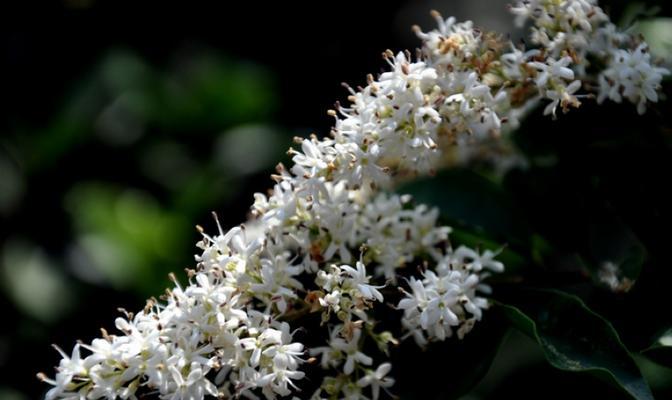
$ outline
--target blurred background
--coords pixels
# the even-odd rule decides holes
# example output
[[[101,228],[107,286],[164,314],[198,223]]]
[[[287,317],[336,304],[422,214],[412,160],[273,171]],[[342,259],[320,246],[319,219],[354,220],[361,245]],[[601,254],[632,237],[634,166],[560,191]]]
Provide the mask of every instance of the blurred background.
[[[46,388],[34,378],[38,370],[51,374],[60,357],[49,345],[54,342],[68,351],[77,339],[87,341],[97,335],[99,327],[110,327],[119,307],[137,310],[147,297],[161,293],[168,284],[167,274],[193,265],[194,243],[199,239],[194,224],[215,229],[209,212],[217,211],[224,226],[244,222],[254,192],[268,189],[274,164],[284,159],[292,137],[328,133],[331,122],[325,111],[346,94],[340,83],[363,84],[366,73],[380,71],[384,64],[379,55],[386,49],[414,49],[418,44],[409,26],[434,27],[428,13],[432,8],[461,19],[473,19],[479,27],[516,34],[506,10],[507,0],[413,0],[314,2],[308,4],[247,2],[215,6],[192,2],[176,5],[157,2],[62,0],[42,4],[27,1],[4,5],[0,15],[0,98],[0,306],[4,315],[0,324],[0,400],[40,399]],[[520,399],[535,396],[542,386],[554,382],[562,396],[567,375],[544,365],[543,358],[526,338],[514,336],[473,398],[515,393]],[[616,20],[647,12],[659,5],[658,16],[672,15],[664,2],[610,2],[604,5]],[[645,26],[648,40],[662,52],[672,40],[672,24],[664,18]],[[666,373],[652,367],[652,375],[663,388],[670,386]],[[521,389],[520,380],[539,375],[546,377]]]

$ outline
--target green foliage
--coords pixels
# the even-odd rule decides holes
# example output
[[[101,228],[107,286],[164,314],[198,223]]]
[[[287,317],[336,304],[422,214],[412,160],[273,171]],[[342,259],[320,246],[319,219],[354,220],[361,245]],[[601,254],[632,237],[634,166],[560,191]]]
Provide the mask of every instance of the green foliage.
[[[54,307],[71,303],[76,284],[64,278],[69,275],[89,284],[129,291],[142,298],[162,293],[169,271],[193,265],[193,241],[198,235],[193,227],[195,221],[203,221],[211,211],[238,201],[239,193],[249,179],[266,174],[283,154],[289,137],[267,123],[278,105],[272,77],[261,66],[224,57],[206,49],[178,52],[167,66],[159,68],[131,51],[111,50],[71,89],[51,118],[40,126],[23,125],[12,135],[3,136],[0,142],[0,214],[21,216],[30,206],[30,218],[42,218],[41,213],[71,217],[53,226],[70,228],[57,234],[56,242],[66,249],[62,254],[49,254],[36,244],[28,243],[20,253],[13,247],[5,252],[14,264],[31,266],[11,275],[13,280],[4,290],[27,314],[44,321],[54,321],[66,312]],[[14,227],[6,226],[11,235],[2,241],[17,243],[16,237],[34,237],[20,224]],[[238,216],[224,216],[223,222],[230,225],[243,222],[244,210]],[[39,287],[40,296],[31,296],[30,291]],[[55,302],[56,292],[68,293]]]
[[[483,237],[501,241],[505,240],[509,243],[527,243],[529,236],[530,230],[510,195],[504,191],[501,185],[469,169],[453,169],[439,172],[435,177],[420,179],[400,188],[399,192],[412,194],[415,200],[420,203],[430,204],[439,208],[445,220],[452,226],[463,227]]]
[[[123,51],[113,51],[105,57],[95,71],[85,78],[73,92],[63,108],[49,124],[38,132],[21,135],[19,148],[27,150],[24,155],[28,168],[33,171],[49,167],[75,148],[89,143],[97,137],[108,145],[122,146],[137,142],[148,131],[158,130],[166,135],[181,138],[196,135],[208,137],[224,128],[249,122],[267,120],[275,110],[277,103],[272,83],[266,71],[253,64],[230,61],[223,57],[205,53],[182,56],[167,72],[158,70],[135,54]]]
[[[576,372],[591,372],[614,382],[634,398],[640,400],[653,399],[653,396],[630,353],[623,344],[611,324],[602,317],[588,308],[578,297],[554,290],[518,290],[512,305],[499,304],[511,322],[513,326],[535,339],[541,347],[549,363],[559,369]]]
[[[657,336],[653,344],[642,351],[643,355],[661,365],[672,368],[672,327]]]
[[[132,288],[142,293],[150,293],[155,290],[157,281],[165,283],[167,274],[172,270],[172,249],[185,247],[182,244],[188,241],[190,224],[182,217],[162,209],[152,197],[145,193],[135,190],[122,190],[101,184],[79,184],[66,196],[66,204],[71,213],[78,236],[75,249],[85,258],[80,268],[93,275],[100,274],[102,280],[120,289]]]

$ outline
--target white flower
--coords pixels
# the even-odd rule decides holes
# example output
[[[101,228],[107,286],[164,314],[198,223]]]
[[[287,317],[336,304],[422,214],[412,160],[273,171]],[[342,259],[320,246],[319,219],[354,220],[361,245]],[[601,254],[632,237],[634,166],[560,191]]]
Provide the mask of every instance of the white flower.
[[[46,396],[46,400],[64,398],[68,395],[73,395],[72,391],[76,391],[80,385],[73,382],[73,378],[80,377],[87,380],[88,370],[84,365],[84,361],[80,355],[80,345],[76,344],[73,349],[71,357],[69,356],[58,346],[53,347],[61,354],[62,358],[57,369],[56,378],[52,380],[40,375],[42,380],[54,386],[53,388],[49,390]]]
[[[207,372],[199,363],[192,362],[188,370],[188,374],[185,380],[182,372],[177,369],[175,365],[171,365],[168,367],[174,382],[174,386],[169,389],[173,394],[164,398],[175,400],[199,400],[204,398],[206,394],[213,396],[217,396],[217,390],[213,383],[204,377]]]
[[[624,275],[620,268],[614,262],[606,261],[600,265],[598,272],[598,280],[613,292],[617,293],[626,292],[630,290],[633,284],[632,280]]]
[[[250,288],[254,292],[255,296],[268,304],[276,304],[281,315],[287,311],[288,301],[297,297],[295,290],[303,288],[302,284],[294,277],[298,275],[302,272],[301,266],[291,266],[287,265],[287,254],[281,254],[272,258],[265,258],[260,261],[261,266],[260,277],[261,283],[252,284]]]
[[[511,51],[502,55],[501,59],[504,75],[508,78],[514,80],[519,80],[524,78],[524,68],[532,58],[540,55],[540,51],[537,49],[529,50],[524,52],[512,45],[510,45]]]
[[[329,146],[330,142],[321,142],[314,139],[310,140],[306,139],[302,141],[301,146],[303,153],[293,151],[294,155],[293,160],[294,164],[293,171],[296,175],[303,176],[314,176],[327,169],[328,163],[328,158],[326,152],[330,150]]]
[[[334,349],[344,353],[346,359],[343,370],[346,375],[349,375],[353,373],[356,365],[360,364],[365,365],[372,365],[373,359],[362,352],[360,348],[360,338],[362,333],[360,329],[356,329],[350,340],[339,337],[335,338],[330,342],[330,346]]]
[[[574,80],[575,76],[574,71],[568,67],[572,61],[571,57],[566,56],[556,60],[551,58],[543,62],[532,62],[528,63],[531,67],[536,68],[539,72],[535,81],[536,85],[540,88],[544,88],[548,86],[549,81],[554,82],[565,80]]]
[[[531,38],[533,43],[541,45],[553,56],[557,56],[564,51],[571,50],[580,57],[584,54],[597,27],[609,20],[595,0],[567,0],[559,1],[525,0],[514,3],[510,8],[511,12],[516,16],[515,23],[520,27],[529,19],[535,24],[531,29],[532,33]]]
[[[392,365],[389,363],[383,363],[376,368],[376,370],[369,370],[364,377],[357,381],[358,386],[364,387],[371,386],[373,400],[377,400],[379,398],[380,388],[386,389],[392,386],[395,381],[393,378],[385,376],[390,372]]]
[[[464,246],[459,246],[453,254],[451,261],[461,263],[468,267],[469,271],[479,272],[485,268],[493,272],[504,272],[504,266],[502,262],[495,260],[495,258],[498,254],[498,252],[493,252],[489,250],[486,250],[481,254],[471,248]],[[437,267],[440,269],[442,264]]]
[[[323,307],[331,308],[335,312],[339,312],[341,308],[340,303],[341,305],[342,293],[338,290],[334,290],[318,300]]]
[[[483,266],[477,262],[472,266],[464,261],[475,254],[466,255],[464,251],[456,259],[449,255],[437,265],[437,273],[430,271],[424,272],[422,281],[412,277],[408,282],[411,292],[404,291],[405,297],[398,303],[397,308],[405,312],[401,323],[415,339],[418,344],[423,345],[429,340],[444,340],[448,337],[452,336],[453,328],[460,327],[466,323],[470,325],[468,331],[476,320],[480,320],[482,316],[482,310],[488,307],[487,301],[476,294],[477,290],[488,292],[488,287],[481,284],[479,276],[469,270],[477,271]],[[492,268],[496,269],[501,265],[487,263]]]
[[[641,43],[634,51],[626,50],[614,50],[609,67],[599,75],[599,82],[600,88],[597,102],[602,102],[607,98],[620,103],[624,97],[632,103],[637,105],[638,114],[645,114],[647,102],[658,102],[658,94],[663,76],[671,72],[665,68],[657,67],[651,64],[650,55],[645,43]]]
[[[264,387],[264,393],[267,398],[275,398],[275,392],[281,396],[287,396],[293,392],[289,388],[298,389],[292,380],[299,380],[304,378],[305,374],[303,371],[298,371],[286,369],[286,366],[274,360],[273,363],[273,372],[272,372],[261,377],[257,382],[258,385]]]
[[[330,345],[338,339],[341,331],[340,326],[339,328],[330,330],[329,339],[326,346],[320,346],[309,349],[309,354],[312,356],[320,356],[320,364],[321,368],[326,369],[332,367],[337,367],[342,362],[343,353],[338,349]]]
[[[349,283],[357,288],[361,297],[370,300],[376,300],[382,303],[383,299],[383,295],[378,290],[381,286],[376,287],[376,286],[369,285],[369,281],[370,277],[366,275],[366,270],[364,265],[360,260],[356,264],[356,270],[350,266],[346,265],[339,266],[342,272],[350,276]]]
[[[549,115],[556,116],[556,109],[559,104],[565,113],[568,109],[568,106],[578,107],[581,104],[574,94],[581,86],[581,81],[576,80],[566,86],[560,85],[556,85],[556,89],[546,91],[546,97],[552,101],[544,108],[544,115]]]

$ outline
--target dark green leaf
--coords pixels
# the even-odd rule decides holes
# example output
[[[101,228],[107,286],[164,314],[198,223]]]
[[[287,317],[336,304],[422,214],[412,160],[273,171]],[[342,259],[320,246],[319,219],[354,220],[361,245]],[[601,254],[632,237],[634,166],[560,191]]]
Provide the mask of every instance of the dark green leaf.
[[[417,202],[440,208],[442,218],[454,225],[466,227],[473,231],[484,234],[493,239],[503,241],[507,243],[518,242],[526,243],[529,236],[529,228],[514,205],[513,201],[500,185],[472,171],[454,169],[441,172],[433,177],[417,180],[412,183],[399,188],[398,192],[411,194]]]
[[[519,290],[511,300],[513,305],[499,304],[515,327],[527,334],[538,342],[550,364],[562,370],[581,372],[591,372],[616,384],[635,399],[646,400],[653,399],[652,393],[629,352],[621,342],[617,333],[609,322],[588,308],[578,297],[554,290]]]
[[[648,348],[642,351],[642,354],[658,364],[671,368],[672,368],[672,328],[670,328],[656,338],[655,342]]]
[[[398,192],[411,194],[416,202],[436,207],[440,210],[442,220],[450,225],[452,229],[451,240],[454,245],[464,245],[481,250],[488,250],[499,252],[497,259],[505,264],[505,275],[498,275],[492,278],[507,280],[513,275],[518,275],[530,262],[525,249],[532,247],[529,243],[531,236],[530,229],[508,195],[499,184],[472,171],[455,169],[442,172],[433,177],[425,178],[399,188]]]

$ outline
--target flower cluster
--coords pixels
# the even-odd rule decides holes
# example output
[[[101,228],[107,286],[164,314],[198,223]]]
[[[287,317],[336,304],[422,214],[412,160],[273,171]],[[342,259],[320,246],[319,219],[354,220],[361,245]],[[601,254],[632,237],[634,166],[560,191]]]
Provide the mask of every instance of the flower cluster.
[[[524,0],[511,7],[511,11],[517,15],[516,21],[520,26],[529,19],[533,23],[531,39],[534,44],[540,45],[546,54],[552,57],[565,57],[565,67],[570,66],[580,79],[590,80],[591,76],[587,73],[591,68],[595,71],[599,85],[598,94],[598,102],[608,99],[620,103],[624,98],[637,106],[638,114],[644,114],[648,102],[657,102],[662,76],[669,74],[669,70],[656,66],[652,61],[646,44],[639,38],[620,32],[594,0],[570,0],[562,1]],[[573,91],[558,92],[555,97],[567,94],[566,99],[572,99],[572,93],[582,85],[577,84]]]
[[[119,336],[106,333],[89,344],[76,344],[71,356],[64,353],[55,379],[40,376],[54,387],[47,393],[47,399],[133,399],[152,393],[163,399],[190,399],[243,397],[272,399],[296,394],[308,369],[324,368],[323,379],[311,398],[377,398],[395,382],[387,375],[393,367],[382,358],[398,338],[412,336],[419,345],[467,334],[482,317],[491,288],[483,281],[492,273],[505,269],[491,251],[480,252],[463,246],[453,249],[448,239],[450,228],[438,224],[438,210],[413,202],[410,196],[389,193],[399,182],[477,157],[502,160],[492,153],[507,149],[506,134],[516,127],[520,118],[540,103],[546,102],[544,113],[555,116],[558,107],[564,112],[580,105],[580,98],[591,95],[591,82],[599,82],[598,100],[632,101],[642,113],[649,102],[656,102],[662,76],[669,71],[654,65],[641,40],[619,32],[592,0],[536,1],[521,1],[510,8],[520,23],[532,20],[531,49],[521,49],[499,35],[475,29],[471,22],[458,23],[434,13],[439,28],[426,32],[414,29],[424,45],[416,58],[405,52],[383,54],[390,69],[376,77],[369,75],[364,88],[349,89],[349,104],[330,111],[336,122],[329,138],[295,139],[301,149],[290,149],[292,168],[278,165],[270,193],[256,195],[252,210],[255,222],[209,236],[204,231],[196,268],[188,271],[189,280],[185,288],[177,282],[160,301],[151,299],[143,311],[116,320]],[[378,331],[374,310],[391,305],[398,310],[399,324]],[[291,332],[314,313],[320,313],[320,328],[299,343],[301,332]],[[500,163],[500,168],[516,163],[509,160]]]
[[[490,287],[480,282],[486,275],[480,273],[484,268],[494,272],[501,272],[505,269],[501,262],[494,260],[495,253],[489,251],[479,254],[473,250],[462,246],[439,262],[434,270],[425,271],[422,275],[422,279],[410,278],[409,284],[411,292],[404,291],[405,297],[398,303],[398,308],[404,311],[402,323],[419,345],[425,345],[428,340],[444,340],[453,335],[453,329],[457,328],[457,334],[460,339],[473,328],[475,322],[481,319],[483,310],[489,305],[486,299],[477,295],[477,291],[490,294]]]
[[[234,229],[226,235],[215,237],[207,248],[197,271],[190,271],[189,285],[184,289],[174,278],[175,287],[166,291],[163,304],[151,299],[144,310],[135,315],[127,313],[125,318],[118,318],[115,323],[122,336],[110,335],[103,330],[103,337],[92,341],[91,345],[77,344],[69,357],[59,349],[63,356],[55,380],[46,380],[55,386],[47,393],[47,398],[111,398],[134,399],[139,388],[147,388],[165,398],[178,399],[200,399],[207,395],[241,395],[259,388],[269,399],[276,395],[288,395],[295,379],[301,379],[305,374],[297,369],[302,361],[303,345],[292,341],[289,325],[271,318],[268,314],[249,307],[248,294],[236,287],[234,282],[240,282],[244,266],[239,253],[227,255],[241,240],[241,231]],[[81,358],[81,348],[91,353],[88,357]],[[261,299],[266,294],[259,290]]]
[[[598,99],[600,103],[607,98],[620,103],[624,98],[637,106],[637,110],[641,115],[645,112],[647,102],[658,102],[658,92],[660,88],[663,75],[669,74],[669,70],[651,64],[650,56],[646,43],[641,43],[634,50],[620,49],[613,50],[609,65],[599,76],[599,85],[600,89]]]

